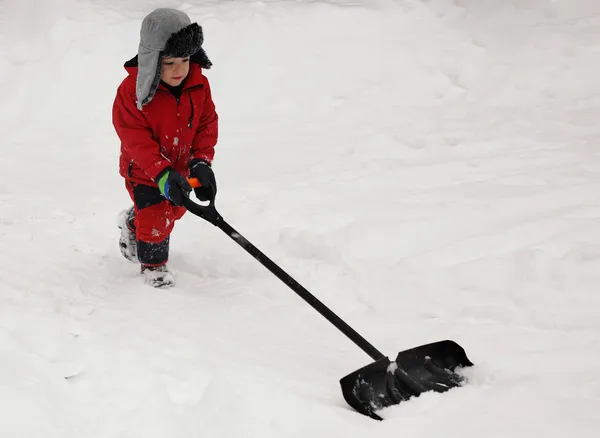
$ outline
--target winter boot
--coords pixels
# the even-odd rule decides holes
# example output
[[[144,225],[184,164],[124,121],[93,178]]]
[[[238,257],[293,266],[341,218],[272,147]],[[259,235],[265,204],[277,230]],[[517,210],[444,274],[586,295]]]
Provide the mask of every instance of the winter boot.
[[[133,206],[120,212],[117,218],[117,225],[121,232],[119,243],[119,247],[122,254],[126,259],[133,262],[137,261],[137,245],[134,226],[134,208]]]
[[[147,266],[141,265],[141,273],[144,275],[146,284],[147,284],[156,288],[163,288],[170,287],[174,285],[174,279],[172,274],[166,265],[154,266]]]

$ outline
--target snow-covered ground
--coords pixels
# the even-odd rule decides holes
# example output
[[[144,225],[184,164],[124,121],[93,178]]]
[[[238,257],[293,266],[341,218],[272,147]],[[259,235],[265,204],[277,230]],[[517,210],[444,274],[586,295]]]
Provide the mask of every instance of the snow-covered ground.
[[[8,438],[253,437],[362,437],[374,434],[414,437],[596,437],[600,424],[600,4],[597,0],[374,0],[284,1],[4,0],[0,6],[0,132],[0,419],[0,436]],[[337,380],[371,360],[218,229],[190,214],[175,226],[170,264],[178,282],[175,288],[157,291],[143,284],[136,266],[123,260],[117,248],[116,213],[130,203],[117,169],[119,144],[110,119],[115,90],[125,74],[121,64],[135,54],[141,18],[157,6],[179,7],[205,28],[205,47],[215,66],[207,72],[221,119],[221,134],[214,166],[219,185],[218,208],[225,219],[386,354],[449,337],[460,343],[476,366],[468,371],[470,384],[442,395],[431,393],[385,410],[380,423],[353,412],[343,401]]]

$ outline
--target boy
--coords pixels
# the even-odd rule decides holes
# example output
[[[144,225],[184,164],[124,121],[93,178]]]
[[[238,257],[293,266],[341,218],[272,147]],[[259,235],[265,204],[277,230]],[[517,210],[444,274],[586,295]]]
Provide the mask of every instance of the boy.
[[[218,119],[207,78],[202,74],[202,68],[209,69],[212,65],[202,47],[203,39],[202,28],[181,11],[161,7],[147,15],[142,22],[138,54],[124,65],[128,75],[119,86],[113,107],[113,124],[121,142],[120,173],[125,179],[126,187],[134,205],[119,214],[117,223],[122,232],[119,243],[123,256],[130,261],[139,261],[146,282],[155,287],[168,287],[174,284],[173,276],[167,267],[170,234],[176,221],[187,211],[181,206],[183,197],[188,195],[192,189],[185,178],[190,177],[197,178],[203,186],[194,190],[198,199],[205,201],[215,197],[217,190],[215,177],[211,167],[218,135]]]

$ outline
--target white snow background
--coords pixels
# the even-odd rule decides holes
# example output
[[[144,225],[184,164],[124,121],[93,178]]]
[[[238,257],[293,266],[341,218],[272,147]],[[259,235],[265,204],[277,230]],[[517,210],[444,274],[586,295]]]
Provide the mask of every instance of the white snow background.
[[[596,437],[600,426],[600,3],[596,0],[376,0],[282,1],[4,0],[0,6],[0,176],[0,436],[4,438],[363,437],[367,436],[440,437]],[[141,18],[160,5],[181,8],[204,27],[206,50],[215,67],[207,71],[220,117],[220,138],[214,165],[219,187],[217,206],[227,221],[388,356],[424,343],[453,338],[477,366],[467,371],[469,384],[444,394],[429,393],[383,411],[383,423],[357,414],[343,401],[338,380],[372,360],[217,228],[189,213],[177,224],[172,237],[170,265],[178,283],[173,289],[155,290],[143,284],[136,265],[126,262],[119,253],[115,215],[131,203],[117,170],[119,143],[111,123],[111,107],[117,87],[126,74],[122,64],[136,53]]]

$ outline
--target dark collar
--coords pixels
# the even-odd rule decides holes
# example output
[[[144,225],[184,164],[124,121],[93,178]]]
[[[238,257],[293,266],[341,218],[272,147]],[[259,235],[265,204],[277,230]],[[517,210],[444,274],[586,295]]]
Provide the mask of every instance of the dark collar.
[[[179,99],[183,90],[185,86],[185,80],[178,86],[174,87],[169,85],[161,80],[160,84],[167,89],[178,99]]]

